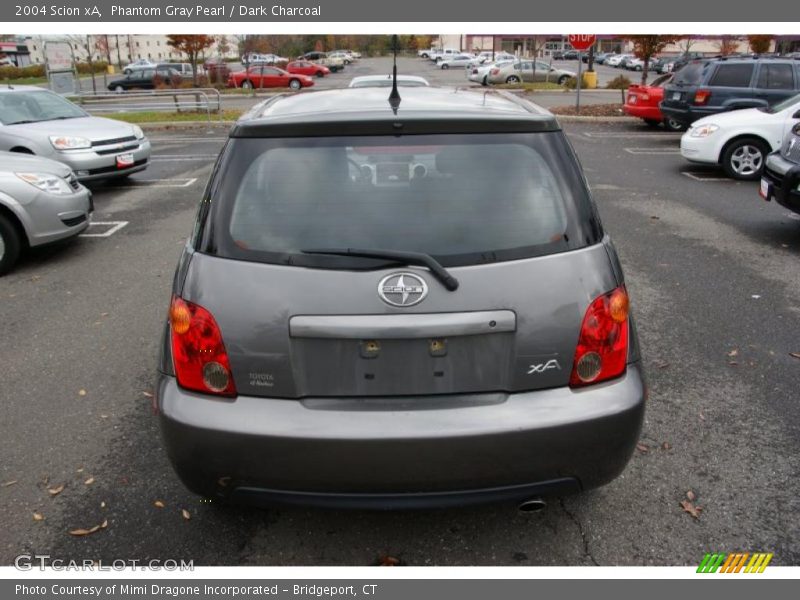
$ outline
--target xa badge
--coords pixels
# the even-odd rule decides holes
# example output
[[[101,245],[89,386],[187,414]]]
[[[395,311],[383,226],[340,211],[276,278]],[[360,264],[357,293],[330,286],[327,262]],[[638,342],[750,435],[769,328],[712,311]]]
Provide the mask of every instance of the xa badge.
[[[551,359],[546,362],[538,364],[531,364],[527,373],[529,375],[535,374],[539,374],[543,373],[548,370],[555,369],[561,370],[561,367],[556,359]]]
[[[392,273],[380,281],[378,288],[378,292],[381,299],[388,304],[399,307],[409,307],[417,304],[425,298],[428,292],[428,287],[425,281],[420,277],[413,273],[408,272]]]

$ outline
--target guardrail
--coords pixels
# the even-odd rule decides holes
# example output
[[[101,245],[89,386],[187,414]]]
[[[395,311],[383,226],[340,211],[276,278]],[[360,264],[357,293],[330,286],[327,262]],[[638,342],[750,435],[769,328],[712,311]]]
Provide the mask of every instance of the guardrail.
[[[222,111],[222,96],[219,91],[213,88],[187,88],[178,89],[143,91],[115,93],[101,93],[85,92],[69,97],[74,102],[80,105],[90,112],[99,113],[165,111],[174,112],[205,112],[208,123],[212,123],[212,113],[217,114],[220,122],[223,118]]]

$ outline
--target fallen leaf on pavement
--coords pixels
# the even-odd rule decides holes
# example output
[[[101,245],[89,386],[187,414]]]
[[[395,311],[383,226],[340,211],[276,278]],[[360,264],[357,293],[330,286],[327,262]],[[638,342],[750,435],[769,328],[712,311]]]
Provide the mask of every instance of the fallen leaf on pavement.
[[[671,450],[672,448],[671,444],[669,442],[665,441],[664,441],[661,446],[662,449],[665,450]]]
[[[185,520],[187,520],[191,519],[191,515],[188,510],[184,509],[182,509],[181,512],[182,515]]]
[[[35,512],[33,514],[33,520],[36,521],[40,521],[44,520],[44,516],[41,513]]]
[[[152,393],[147,391],[143,391],[142,393],[145,397],[149,398],[153,398],[153,394]]]
[[[693,518],[698,519],[701,511],[702,511],[702,507],[694,505],[691,501],[687,500],[683,500],[680,504],[684,511],[691,515]]]
[[[48,488],[48,491],[51,496],[55,496],[59,494],[64,490],[65,484],[61,484],[61,485],[50,488]]]
[[[90,477],[84,481],[85,486],[86,485],[90,485],[94,483],[95,479],[94,477]]]
[[[80,389],[78,393],[79,396],[86,396],[87,393],[85,389]]]
[[[688,490],[686,494],[687,498],[691,501],[693,501],[697,498],[692,490]]]
[[[160,500],[157,500],[153,503],[155,507],[160,509],[165,507],[165,503]]]
[[[732,357],[734,357],[738,355],[738,349],[733,349],[727,353],[727,356]]]
[[[106,529],[109,521],[105,520],[100,524],[92,527],[88,529],[80,528],[73,530],[69,531],[69,534],[75,536],[86,536],[95,533],[101,529]]]
[[[107,502],[103,501],[100,504],[101,509],[106,507],[106,503]]]
[[[8,481],[2,484],[2,487],[7,487],[15,484],[19,481],[17,480],[10,480],[12,481]]]
[[[400,560],[398,558],[390,556],[384,556],[379,559],[379,566],[397,566],[400,564]]]
[[[800,359],[800,352],[790,352],[789,355],[795,358]]]
[[[636,448],[639,452],[644,453],[650,452],[649,451],[649,446],[646,444],[640,442],[636,444]]]
[[[705,417],[703,413],[701,412],[698,413],[699,418],[703,421],[705,421]]]

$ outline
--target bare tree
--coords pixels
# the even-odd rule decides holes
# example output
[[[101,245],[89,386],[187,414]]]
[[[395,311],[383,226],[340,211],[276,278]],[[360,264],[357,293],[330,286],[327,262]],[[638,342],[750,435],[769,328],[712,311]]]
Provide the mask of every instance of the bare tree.
[[[727,56],[733,54],[738,48],[739,41],[737,37],[726,35],[722,35],[719,39],[716,44],[717,48],[719,52],[722,56]]]

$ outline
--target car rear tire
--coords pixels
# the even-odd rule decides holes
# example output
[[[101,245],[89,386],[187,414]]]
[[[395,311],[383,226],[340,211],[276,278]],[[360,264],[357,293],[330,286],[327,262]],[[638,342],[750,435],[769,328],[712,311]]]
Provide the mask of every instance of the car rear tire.
[[[444,69],[449,69],[449,65],[445,63],[441,65],[441,69],[446,70]]]
[[[242,89],[246,89],[249,90],[253,88],[253,84],[248,80],[246,80],[242,82],[241,87]]]
[[[0,213],[0,277],[11,269],[18,259],[21,247],[21,239],[18,231],[14,224],[5,216]]]
[[[520,83],[520,78],[516,76],[512,75],[508,77],[507,76],[506,82],[511,84]]]
[[[664,126],[667,131],[676,132],[680,132],[685,130],[686,126],[672,118],[665,118],[663,121]]]
[[[322,71],[318,71],[315,73],[316,77],[321,78],[325,75],[324,74]]]
[[[296,79],[291,79],[288,85],[290,89],[294,90],[298,90],[302,87],[300,81]]]
[[[484,86],[488,86],[488,76],[484,76],[481,82],[481,85]]]
[[[123,87],[118,85],[114,88],[115,93],[120,94],[124,92],[125,91]]]
[[[770,150],[763,140],[752,137],[743,137],[730,142],[725,148],[722,154],[722,166],[729,177],[740,180],[753,180],[759,178],[763,170],[766,157]]]
[[[563,76],[559,77],[557,81],[558,85],[564,85],[569,78],[567,75],[561,75]]]

